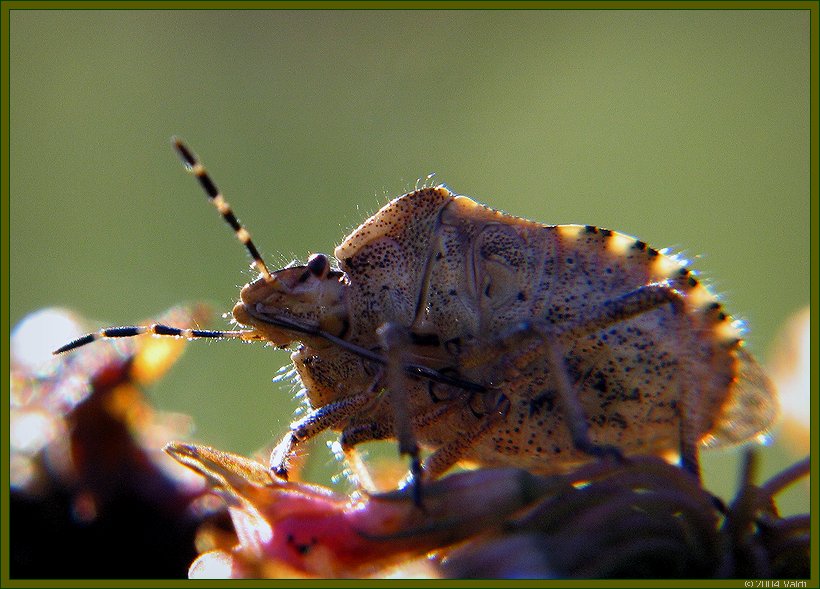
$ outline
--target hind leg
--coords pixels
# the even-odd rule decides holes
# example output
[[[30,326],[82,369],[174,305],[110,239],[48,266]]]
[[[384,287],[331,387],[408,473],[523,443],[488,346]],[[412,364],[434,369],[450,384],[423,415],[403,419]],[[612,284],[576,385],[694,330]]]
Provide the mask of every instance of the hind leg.
[[[492,361],[501,354],[506,355],[509,367],[515,371],[543,358],[547,360],[574,447],[589,455],[601,457],[608,456],[623,458],[620,449],[611,445],[593,443],[589,435],[588,420],[580,401],[576,384],[571,381],[566,363],[566,351],[579,338],[587,336],[664,306],[671,306],[675,313],[682,312],[683,298],[674,288],[660,284],[649,284],[604,302],[586,317],[567,324],[553,324],[545,320],[536,320],[519,323],[491,344],[482,346],[463,360],[466,366],[476,367]],[[688,469],[698,460],[692,448],[685,448],[682,436],[681,452]]]
[[[589,455],[601,458],[611,456],[619,460],[623,460],[623,455],[617,446],[596,444],[591,441],[588,430],[588,422],[575,387],[568,377],[568,371],[565,364],[565,357],[559,343],[551,341],[552,337],[546,336],[542,345],[550,366],[550,371],[554,376],[561,407],[564,413],[573,444],[575,448]]]

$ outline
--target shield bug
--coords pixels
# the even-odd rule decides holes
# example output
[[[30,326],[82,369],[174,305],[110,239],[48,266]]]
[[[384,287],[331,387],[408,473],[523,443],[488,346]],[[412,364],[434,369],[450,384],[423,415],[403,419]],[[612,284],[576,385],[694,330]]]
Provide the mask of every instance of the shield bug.
[[[330,257],[315,253],[304,263],[270,273],[250,238],[199,161],[181,141],[175,140],[175,149],[251,255],[260,276],[243,287],[232,315],[241,328],[233,331],[184,330],[159,325],[105,329],[82,337],[58,350],[63,352],[100,338],[134,336],[142,333],[193,338],[234,338],[265,341],[278,347],[296,347],[291,357],[310,407],[271,454],[271,469],[286,477],[288,459],[302,442],[329,428],[340,432],[345,450],[372,439],[398,439],[400,452],[412,456],[412,474],[436,477],[461,460],[489,466],[517,466],[539,474],[566,470],[597,455],[679,454],[683,465],[696,473],[698,446],[744,442],[769,428],[777,409],[772,385],[743,346],[739,329],[714,296],[679,259],[624,234],[592,226],[545,225],[492,210],[441,185],[417,189],[390,202],[351,233]],[[432,451],[422,465],[418,445]]]

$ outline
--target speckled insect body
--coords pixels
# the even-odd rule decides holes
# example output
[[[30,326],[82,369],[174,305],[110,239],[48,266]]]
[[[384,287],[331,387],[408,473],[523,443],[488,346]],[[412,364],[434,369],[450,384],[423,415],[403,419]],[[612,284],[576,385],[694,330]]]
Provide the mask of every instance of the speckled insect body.
[[[229,332],[182,331],[157,326],[100,331],[62,348],[69,349],[101,337],[126,336],[144,332],[191,337],[233,337],[295,348],[292,359],[310,406],[308,415],[295,423],[271,456],[271,468],[286,477],[288,459],[302,442],[329,428],[340,432],[343,449],[376,439],[398,439],[400,452],[413,456],[413,474],[437,477],[458,461],[522,467],[539,474],[561,471],[601,454],[680,454],[684,465],[696,471],[698,445],[742,442],[769,428],[775,413],[774,390],[743,346],[739,331],[712,294],[678,260],[623,234],[590,226],[545,225],[499,213],[441,186],[420,189],[391,201],[348,236],[335,250],[335,260],[314,253],[306,264],[270,273],[249,238],[193,154],[177,141],[177,149],[253,257],[261,276],[243,288],[232,315],[243,329]],[[430,451],[422,466],[418,444]]]

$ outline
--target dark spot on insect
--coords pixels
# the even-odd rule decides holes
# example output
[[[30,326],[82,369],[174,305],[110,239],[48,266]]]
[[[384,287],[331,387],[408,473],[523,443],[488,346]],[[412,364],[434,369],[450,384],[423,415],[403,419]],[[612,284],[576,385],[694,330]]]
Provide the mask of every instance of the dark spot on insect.
[[[611,237],[612,235],[612,231],[607,229],[600,229],[600,233],[605,237]]]
[[[605,375],[600,371],[596,373],[595,378],[590,387],[602,393],[606,393],[608,389],[608,384]]]
[[[657,257],[659,253],[656,249],[650,248],[649,249],[648,247],[647,252],[649,259]]]
[[[529,401],[529,417],[532,417],[534,414],[539,412],[543,409],[548,413],[553,411],[554,407],[554,402],[555,392],[551,390],[548,390]]]
[[[451,296],[456,296],[457,294],[457,293],[456,289],[450,289],[449,293],[447,293]]]
[[[648,245],[644,242],[639,240],[636,240],[633,245],[633,248],[642,251],[646,250],[647,246]]]
[[[489,298],[491,295],[491,290],[492,284],[490,283],[488,283],[484,290],[484,295]]]
[[[629,393],[624,395],[623,400],[636,401],[640,400],[640,392],[637,387],[633,387]]]
[[[553,446],[553,450],[554,454],[560,454],[562,450],[561,449],[559,446]]]
[[[574,263],[574,259],[570,257],[571,258],[566,258],[566,263],[568,264],[572,264]]]
[[[413,332],[410,332],[411,341],[414,345],[423,346],[440,346],[440,340],[438,335],[434,333],[429,333],[421,334]]]
[[[342,323],[342,327],[340,331],[337,335],[337,337],[342,338],[343,338],[348,334],[350,327],[350,323],[348,319],[344,318]]]
[[[614,413],[609,416],[609,423],[620,429],[627,429],[628,424],[625,418],[619,413]]]
[[[586,225],[584,229],[586,233],[593,234],[597,233],[598,232],[598,228],[594,226],[588,225]]]
[[[613,273],[613,269],[611,267],[608,267],[604,269],[606,274],[611,274]]]
[[[697,285],[697,281],[695,277],[690,276],[688,280],[688,284],[690,287],[694,287]]]
[[[727,315],[723,312],[720,312],[718,315],[718,320],[720,321],[724,321],[727,319]]]
[[[443,257],[443,253],[441,252],[437,252],[435,256],[436,261],[437,260],[441,260]]]
[[[526,294],[522,291],[520,291],[517,296],[517,299],[520,301],[525,301],[527,297],[526,298]]]
[[[720,303],[716,302],[713,302],[708,305],[707,304],[706,310],[708,311],[712,311],[716,310],[720,308]]]
[[[312,275],[311,270],[307,269],[298,277],[297,282],[300,284],[305,282]]]
[[[678,275],[681,277],[686,277],[690,274],[690,270],[684,267],[683,267],[678,270]]]

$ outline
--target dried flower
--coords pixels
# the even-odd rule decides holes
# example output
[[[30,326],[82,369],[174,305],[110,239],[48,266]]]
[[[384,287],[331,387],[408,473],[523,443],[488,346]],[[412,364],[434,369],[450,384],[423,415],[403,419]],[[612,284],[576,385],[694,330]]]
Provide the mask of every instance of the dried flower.
[[[407,563],[427,562],[429,577],[482,578],[682,578],[771,576],[777,574],[808,576],[808,516],[780,519],[773,507],[773,494],[807,472],[807,460],[760,488],[752,486],[748,467],[737,498],[728,510],[689,473],[656,457],[637,457],[623,463],[601,461],[583,467],[570,474],[544,477],[513,468],[475,470],[457,473],[425,484],[421,509],[406,489],[389,493],[341,495],[326,488],[275,478],[265,465],[206,447],[175,443],[165,449],[178,460],[204,475],[229,507],[239,540],[235,547],[216,549],[200,556],[189,570],[192,578],[323,577],[379,577],[401,575]]]

